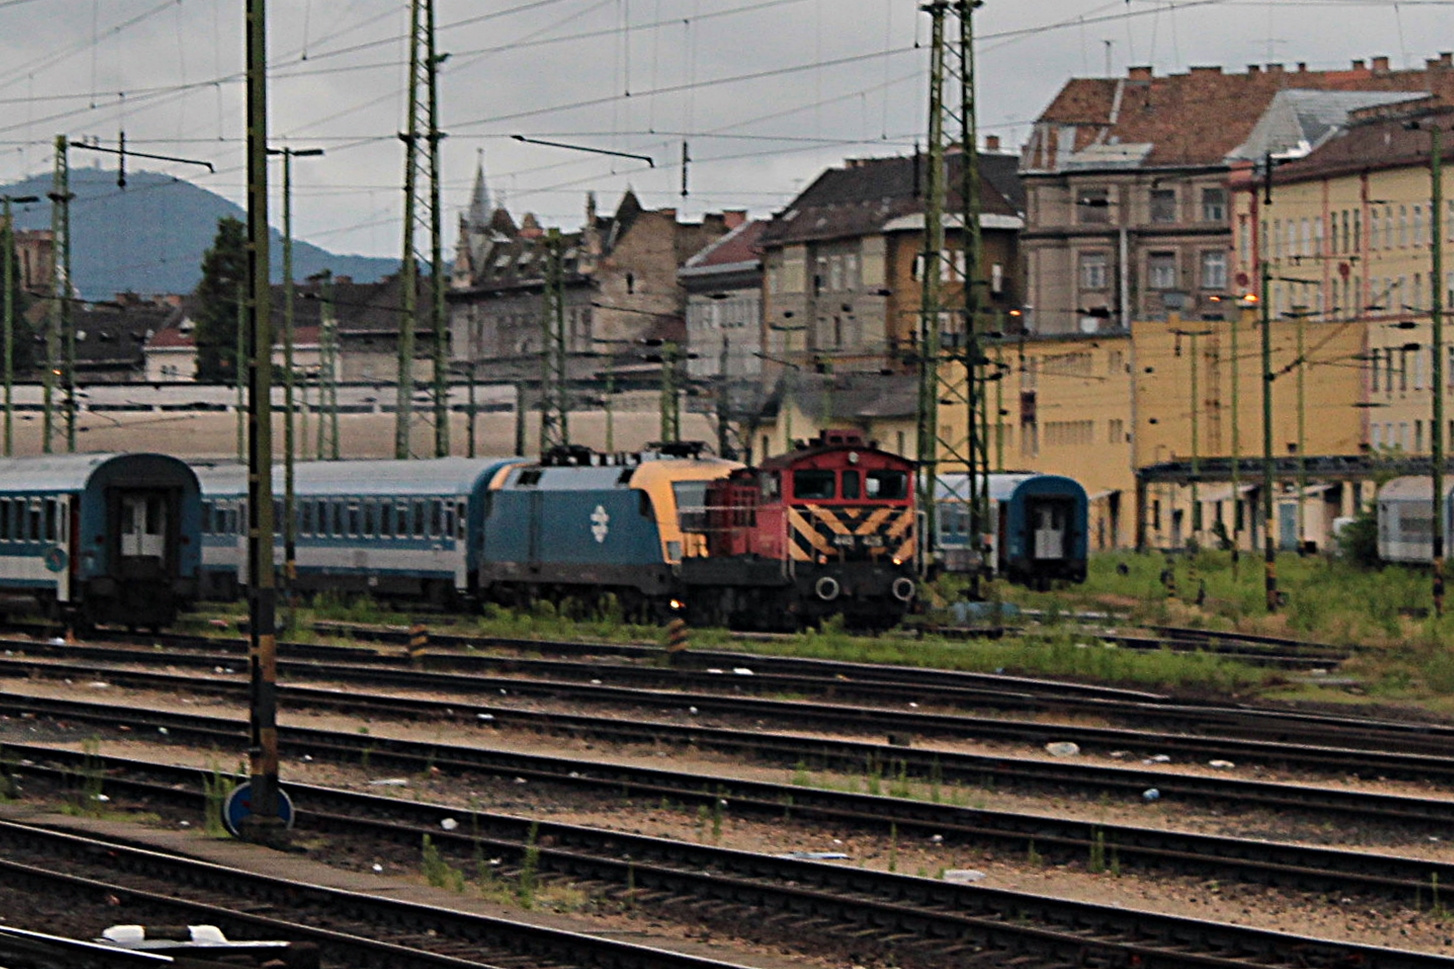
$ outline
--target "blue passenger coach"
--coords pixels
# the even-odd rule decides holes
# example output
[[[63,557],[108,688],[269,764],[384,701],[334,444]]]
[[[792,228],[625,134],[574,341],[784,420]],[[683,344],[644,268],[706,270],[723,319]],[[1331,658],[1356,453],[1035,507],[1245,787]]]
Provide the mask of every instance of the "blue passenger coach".
[[[520,458],[448,458],[415,460],[358,460],[297,463],[295,469],[296,589],[359,593],[443,603],[474,595],[488,483],[497,471]],[[246,585],[247,497],[246,471],[240,464],[197,465],[205,496],[205,576],[209,596],[230,598]],[[284,476],[281,466],[274,469],[275,562],[281,567],[284,555],[282,535]]]
[[[47,614],[81,624],[114,623],[131,627],[159,628],[173,622],[178,610],[196,597],[200,554],[200,493],[196,476],[184,462],[164,454],[76,454],[0,459],[0,588],[33,599]]]
[[[1084,582],[1087,567],[1089,502],[1084,488],[1073,479],[1059,475],[1025,472],[988,474],[990,527],[993,572],[1011,581],[1033,587],[1047,587],[1051,581]],[[940,475],[936,486],[938,543],[947,572],[967,571],[973,562],[969,520],[967,474]]]

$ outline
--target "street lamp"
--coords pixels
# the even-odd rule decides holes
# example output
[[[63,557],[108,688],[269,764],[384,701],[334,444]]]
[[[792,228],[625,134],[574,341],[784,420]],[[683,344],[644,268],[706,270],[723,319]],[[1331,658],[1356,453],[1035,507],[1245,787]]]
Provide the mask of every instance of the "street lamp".
[[[284,537],[284,596],[289,596],[296,576],[295,482],[294,399],[295,380],[294,367],[294,281],[292,267],[292,233],[291,182],[292,161],[293,157],[317,157],[325,154],[322,148],[294,149],[285,147],[267,149],[268,155],[280,155],[283,159],[283,214],[284,226],[282,259],[284,281],[283,326],[284,348],[284,439],[285,481],[283,533]]]
[[[15,242],[11,207],[13,203],[31,203],[39,201],[37,195],[19,196],[3,195],[3,202],[3,249],[4,267],[3,274],[4,296],[4,377],[5,399],[4,446],[5,457],[12,455],[13,431],[14,313],[14,285]]]

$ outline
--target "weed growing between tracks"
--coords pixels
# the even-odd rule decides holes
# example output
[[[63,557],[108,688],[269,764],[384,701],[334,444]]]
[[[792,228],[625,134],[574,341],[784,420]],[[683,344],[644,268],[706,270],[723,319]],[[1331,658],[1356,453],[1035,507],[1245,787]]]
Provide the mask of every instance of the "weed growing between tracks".
[[[17,799],[21,796],[18,771],[20,766],[20,758],[6,750],[0,744],[0,804]]]
[[[83,741],[83,755],[81,763],[74,771],[67,769],[73,801],[62,809],[64,813],[82,816],[101,816],[104,799],[104,762],[100,755],[100,738],[92,736]]]
[[[1218,692],[1255,692],[1284,699],[1306,699],[1313,693],[1320,702],[1366,703],[1369,697],[1385,702],[1411,702],[1438,713],[1454,716],[1454,613],[1433,616],[1430,575],[1424,570],[1392,565],[1367,569],[1344,559],[1286,554],[1277,558],[1278,587],[1287,597],[1282,611],[1266,613],[1262,559],[1244,554],[1235,570],[1229,552],[1206,550],[1187,555],[1107,553],[1092,557],[1085,585],[1046,593],[1006,588],[1004,595],[1021,608],[1038,610],[1042,617],[1040,643],[1051,648],[1043,659],[1017,658],[1006,669],[1050,675],[1084,676],[1107,682],[1157,684],[1170,689],[1195,689],[1198,683]],[[1081,649],[1079,658],[1062,647],[1076,640],[1071,617],[1078,623],[1167,625],[1299,639],[1355,648],[1353,656],[1339,665],[1338,674],[1358,680],[1354,694],[1286,686],[1286,677],[1203,656],[1146,654],[1129,666],[1110,651]],[[1176,594],[1169,595],[1161,575],[1170,566]]]

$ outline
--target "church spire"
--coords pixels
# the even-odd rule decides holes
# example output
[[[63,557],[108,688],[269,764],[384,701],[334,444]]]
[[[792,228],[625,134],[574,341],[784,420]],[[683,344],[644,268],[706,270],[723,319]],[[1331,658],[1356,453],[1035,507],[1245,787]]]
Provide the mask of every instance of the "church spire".
[[[467,219],[472,228],[483,230],[489,226],[493,212],[486,183],[483,162],[483,149],[479,149],[477,156],[477,169]]]

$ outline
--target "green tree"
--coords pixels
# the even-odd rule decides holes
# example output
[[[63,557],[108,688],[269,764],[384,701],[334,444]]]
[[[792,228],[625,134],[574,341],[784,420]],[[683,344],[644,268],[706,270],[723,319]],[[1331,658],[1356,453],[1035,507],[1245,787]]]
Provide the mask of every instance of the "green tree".
[[[205,254],[201,265],[202,277],[195,292],[197,300],[197,315],[195,335],[197,348],[197,380],[204,382],[232,384],[236,380],[239,301],[240,290],[247,282],[246,226],[242,221],[229,217],[220,218],[213,245]]]

